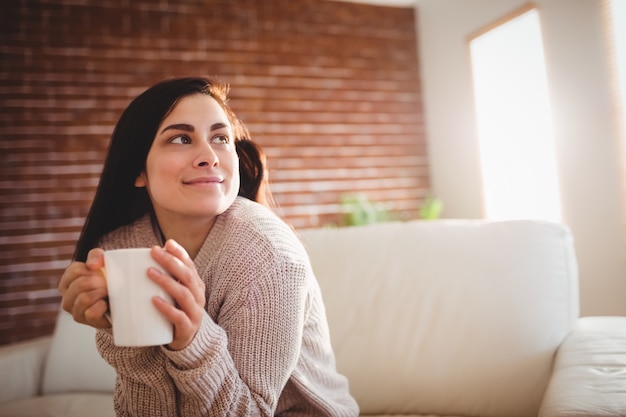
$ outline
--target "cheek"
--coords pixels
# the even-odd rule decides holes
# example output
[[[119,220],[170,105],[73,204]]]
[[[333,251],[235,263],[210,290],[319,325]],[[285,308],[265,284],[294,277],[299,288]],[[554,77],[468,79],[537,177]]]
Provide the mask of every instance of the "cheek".
[[[148,157],[146,164],[146,170],[143,175],[147,188],[157,190],[171,182],[177,178],[176,169],[177,171],[177,160],[170,158],[164,162],[155,157]]]
[[[235,151],[231,152],[233,153],[229,153],[228,157],[224,160],[223,165],[228,172],[231,179],[231,188],[233,192],[238,193],[240,185],[239,160],[239,158]]]
[[[235,152],[232,158],[232,163],[233,169],[236,173],[236,176],[239,177],[239,158],[237,154]]]
[[[239,163],[239,159],[237,155],[235,154],[232,161],[232,172],[233,181],[236,181],[237,187],[238,189],[239,187],[240,180]]]
[[[231,177],[239,176],[239,158],[236,152],[233,147],[232,151],[230,150],[219,157],[219,160],[223,168],[231,173]]]

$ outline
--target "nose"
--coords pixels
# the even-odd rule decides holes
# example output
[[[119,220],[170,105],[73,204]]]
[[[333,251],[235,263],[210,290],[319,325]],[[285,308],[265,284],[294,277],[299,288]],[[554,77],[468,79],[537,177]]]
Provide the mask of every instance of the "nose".
[[[214,167],[218,165],[219,161],[218,157],[214,150],[207,144],[198,155],[195,160],[194,166],[199,167]]]

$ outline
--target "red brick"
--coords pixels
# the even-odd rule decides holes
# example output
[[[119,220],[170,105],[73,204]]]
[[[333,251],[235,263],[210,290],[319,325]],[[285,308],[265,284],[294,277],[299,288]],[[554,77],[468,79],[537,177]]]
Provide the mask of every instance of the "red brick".
[[[114,0],[12,0],[3,4],[0,16],[0,124],[4,136],[0,148],[0,345],[52,333],[59,302],[56,284],[69,260],[98,181],[110,135],[117,119],[130,100],[151,84],[171,76],[216,75],[232,84],[231,104],[267,153],[275,197],[287,222],[298,228],[340,225],[344,217],[341,196],[358,192],[383,205],[395,219],[416,218],[420,203],[429,190],[428,164],[424,133],[414,9],[392,8],[324,0],[192,0],[181,2],[142,0],[121,3]]]

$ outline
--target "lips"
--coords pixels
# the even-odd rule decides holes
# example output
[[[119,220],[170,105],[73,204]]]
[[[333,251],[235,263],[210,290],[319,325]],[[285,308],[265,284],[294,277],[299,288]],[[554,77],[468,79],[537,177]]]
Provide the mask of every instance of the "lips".
[[[214,184],[218,184],[223,182],[225,178],[218,176],[201,176],[203,177],[199,177],[188,180],[182,181],[186,185],[195,185]]]

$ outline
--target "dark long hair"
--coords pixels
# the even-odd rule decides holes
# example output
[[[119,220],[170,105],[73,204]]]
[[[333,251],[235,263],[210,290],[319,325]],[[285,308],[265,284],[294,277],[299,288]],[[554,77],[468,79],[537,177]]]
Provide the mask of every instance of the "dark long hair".
[[[122,114],[114,129],[97,190],[75,249],[74,260],[85,261],[89,250],[95,247],[99,238],[109,232],[134,221],[153,210],[146,188],[135,188],[135,180],[145,169],[146,159],[160,124],[182,98],[197,93],[207,94],[214,98],[225,112],[232,126],[235,140],[236,149],[240,159],[240,171],[241,183],[239,195],[266,204],[271,203],[271,198],[265,198],[270,192],[267,188],[264,156],[259,146],[251,141],[247,130],[227,104],[228,85],[213,79],[201,77],[171,79],[163,81],[151,87],[134,99]]]

